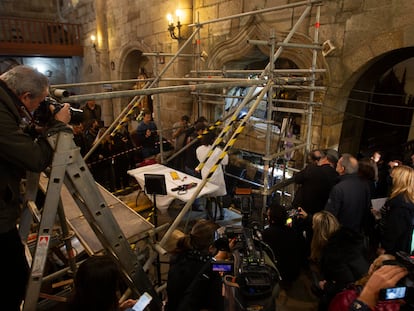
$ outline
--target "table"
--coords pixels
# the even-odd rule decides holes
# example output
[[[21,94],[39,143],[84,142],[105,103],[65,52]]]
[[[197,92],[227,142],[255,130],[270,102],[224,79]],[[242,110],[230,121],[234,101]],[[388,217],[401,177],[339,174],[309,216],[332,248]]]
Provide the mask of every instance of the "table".
[[[134,169],[128,171],[128,174],[134,177],[142,188],[145,189],[145,181],[144,174],[163,174],[165,177],[167,191],[167,195],[156,195],[156,203],[157,207],[161,212],[166,211],[173,200],[176,199],[186,202],[190,200],[197,188],[197,186],[201,184],[202,180],[193,176],[161,164],[154,164]],[[201,197],[217,191],[219,187],[209,182],[207,182],[200,192],[197,197]],[[196,187],[188,189],[184,193],[176,191],[172,191],[172,189],[182,185],[188,184],[193,182],[197,183]],[[176,172],[178,175],[178,179],[174,180],[171,175],[171,172]],[[152,195],[148,197],[153,201]]]

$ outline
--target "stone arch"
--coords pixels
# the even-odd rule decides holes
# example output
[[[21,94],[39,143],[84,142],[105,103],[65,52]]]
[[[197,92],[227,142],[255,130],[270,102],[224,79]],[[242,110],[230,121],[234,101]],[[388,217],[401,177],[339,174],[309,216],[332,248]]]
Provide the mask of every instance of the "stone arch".
[[[146,52],[146,47],[138,43],[136,44],[131,44],[123,48],[120,54],[118,64],[115,68],[116,68],[116,73],[117,79],[124,80],[133,79],[137,79],[140,73],[140,69],[144,68],[148,76],[152,76],[152,60],[146,56],[141,55]],[[117,98],[113,99],[114,105],[114,114],[117,115],[124,109],[132,98]],[[119,90],[133,89],[135,84],[134,82],[119,85],[117,88]]]
[[[249,40],[257,40],[266,41],[270,40],[271,31],[275,26],[264,21],[260,15],[254,15],[249,17],[245,24],[241,26],[237,33],[231,35],[231,38],[218,44],[211,50],[207,65],[211,69],[223,68],[228,63],[237,63],[238,60],[242,61],[245,56],[255,52],[260,52],[268,62],[271,47],[267,45],[254,45],[247,42]],[[292,47],[285,47],[280,55],[279,60],[283,59],[295,64],[299,69],[311,69],[313,58],[313,50],[308,48]],[[304,44],[313,44],[313,39],[303,33],[297,31],[291,38],[289,43]],[[328,71],[326,74],[316,74],[316,85],[324,85],[330,79],[330,75]],[[326,61],[319,50],[316,61],[316,68],[323,69],[328,69]],[[287,36],[289,32],[276,31],[275,34],[276,42],[282,42]],[[321,125],[320,122],[321,118],[317,117],[317,121],[319,122],[313,136],[319,141]],[[323,101],[323,94],[318,93],[317,101]],[[302,118],[300,122],[304,123],[306,119]],[[304,124],[303,129],[307,126]],[[275,46],[275,50],[279,47]]]
[[[249,44],[247,40],[261,40],[266,41],[270,39],[270,30],[274,27],[266,22],[258,15],[250,17],[241,29],[229,39],[218,44],[214,48],[210,53],[211,54],[208,60],[207,67],[212,69],[222,68],[228,62],[238,60],[249,54],[256,48],[268,59],[270,51],[270,47],[266,45],[257,45]],[[312,49],[288,48],[285,47],[280,57],[287,59],[296,64],[298,68],[309,68],[312,63]],[[296,32],[291,39],[290,43],[312,44],[312,39],[302,33]],[[288,32],[275,32],[276,42],[283,41]],[[319,56],[317,59],[317,68],[325,68],[325,63],[323,57]],[[301,49],[299,54],[298,49]]]
[[[142,55],[143,53],[148,52],[145,47],[140,44],[133,44],[135,45],[130,45],[124,48],[121,53],[119,59],[119,68],[118,75],[120,79],[133,79],[137,78],[140,72],[140,68],[144,68],[146,73],[151,76],[152,72],[152,60],[146,56]]]
[[[373,110],[378,110],[375,105],[379,98],[375,99],[375,89],[379,80],[396,65],[407,59],[412,58],[414,54],[414,47],[410,46],[403,48],[396,43],[385,45],[373,45],[371,52],[376,52],[374,57],[369,53],[364,52],[362,47],[355,52],[355,54],[344,60],[344,64],[349,64],[355,73],[343,84],[347,91],[342,93],[344,99],[341,103],[343,114],[343,120],[340,131],[339,146],[340,151],[349,152],[356,154],[361,151],[369,152],[377,148],[374,142],[371,148],[366,141],[366,131],[375,127],[378,137],[381,137],[382,142],[387,142],[387,132],[392,130],[396,132],[390,138],[391,143],[398,142],[398,139],[406,140],[408,136],[407,130],[402,127],[395,127],[385,124],[389,121],[390,124],[400,122],[406,124],[412,122],[412,111],[400,111],[400,117],[395,118],[396,109],[393,109],[383,122],[369,121],[377,119],[373,117]],[[384,34],[381,40],[388,40],[390,35]],[[392,148],[396,150],[404,141],[401,141]],[[355,63],[350,59],[360,59],[359,63]],[[366,105],[371,105],[369,111]],[[372,141],[378,140],[373,136]],[[364,48],[369,50],[369,46]]]

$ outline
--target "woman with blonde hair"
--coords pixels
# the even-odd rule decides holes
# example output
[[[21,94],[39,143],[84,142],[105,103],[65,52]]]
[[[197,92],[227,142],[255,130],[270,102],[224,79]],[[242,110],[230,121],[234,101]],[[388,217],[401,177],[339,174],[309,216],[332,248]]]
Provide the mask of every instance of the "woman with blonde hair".
[[[367,273],[369,265],[364,256],[364,241],[362,235],[346,227],[340,225],[335,216],[326,210],[314,214],[312,222],[313,234],[311,245],[311,259],[316,263],[319,270],[318,280],[315,280],[312,291],[320,297],[318,310],[326,310],[332,298],[349,284],[355,282]]]
[[[399,251],[403,251],[407,253],[412,253],[413,249],[412,241],[412,237],[414,226],[414,169],[408,166],[402,165],[393,168],[391,172],[392,182],[392,190],[389,198],[381,211],[380,229],[381,233],[381,246],[380,253],[387,253],[394,254]]]
[[[315,262],[319,262],[321,258],[321,254],[324,247],[327,243],[332,234],[339,230],[340,225],[337,219],[334,215],[327,211],[322,211],[317,213],[313,215],[312,223],[313,235],[311,243],[311,260]]]

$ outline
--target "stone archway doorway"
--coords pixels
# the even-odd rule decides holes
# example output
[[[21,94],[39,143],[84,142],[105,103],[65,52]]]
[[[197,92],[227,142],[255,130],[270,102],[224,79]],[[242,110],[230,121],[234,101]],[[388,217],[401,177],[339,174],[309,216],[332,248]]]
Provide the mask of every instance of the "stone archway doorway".
[[[121,80],[140,79],[145,79],[149,77],[149,59],[141,54],[144,52],[138,49],[134,49],[128,52],[127,52],[122,63],[119,75]],[[132,82],[121,85],[123,89],[135,89],[144,87],[145,82],[140,82],[136,83]],[[150,96],[147,96],[140,108],[147,108],[153,111],[152,102]],[[130,98],[123,98],[121,104],[122,108],[126,107],[129,102],[134,98],[132,97]]]
[[[414,103],[409,91],[410,85],[414,83],[414,78],[406,73],[414,70],[414,48],[406,48],[393,51],[385,54],[372,61],[369,68],[361,75],[348,95],[348,100],[343,122],[339,147],[340,152],[348,152],[356,155],[367,156],[375,150],[381,150],[386,158],[399,158],[403,161],[404,153],[402,146],[407,142],[412,122]]]

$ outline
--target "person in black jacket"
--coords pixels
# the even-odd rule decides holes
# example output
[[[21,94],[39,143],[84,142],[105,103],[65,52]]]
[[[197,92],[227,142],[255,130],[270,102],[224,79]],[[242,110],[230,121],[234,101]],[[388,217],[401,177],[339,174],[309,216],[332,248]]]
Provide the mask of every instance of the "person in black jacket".
[[[313,214],[324,209],[329,196],[330,191],[337,181],[338,175],[335,169],[337,160],[338,160],[335,150],[320,150],[320,158],[317,163],[308,165],[305,169],[294,175],[294,179],[295,183],[300,185],[299,194],[294,198],[293,207],[301,207],[309,214]]]
[[[338,180],[338,175],[335,169],[338,159],[336,150],[331,149],[319,150],[320,157],[317,164],[309,164],[305,169],[294,175],[294,179],[295,183],[300,185],[299,190],[293,201],[292,205],[295,209],[299,207],[304,210],[309,214],[309,219],[312,220],[312,215],[324,209],[328,199],[331,190]],[[304,221],[299,218],[295,218],[293,224],[294,229],[300,233],[305,232],[306,240],[306,255],[309,255],[313,232],[312,231],[311,221]]]
[[[65,311],[126,311],[131,310],[137,300],[135,299],[130,299],[120,302],[121,295],[127,286],[122,274],[120,265],[113,258],[108,255],[93,255],[81,263],[74,276],[74,288],[69,297]]]
[[[211,267],[212,253],[214,241],[214,233],[218,229],[218,225],[211,221],[203,219],[199,219],[193,226],[190,234],[182,237],[178,240],[176,253],[172,255],[170,262],[170,268],[168,273],[167,286],[167,299],[166,311],[197,311],[201,310],[220,311],[224,311],[224,299],[222,295],[222,279],[218,272],[212,271]]]
[[[412,254],[412,235],[414,228],[414,169],[408,166],[401,165],[394,168],[391,173],[393,184],[390,197],[381,211],[382,215],[380,222],[381,238],[381,252],[384,252],[394,254],[398,251],[403,251],[409,254]]]
[[[319,268],[319,281],[316,285],[320,295],[319,310],[327,310],[331,299],[341,290],[351,283],[356,281],[368,272],[369,264],[365,258],[364,253],[364,240],[362,235],[346,227],[340,225],[334,215],[327,211],[323,211],[316,213],[313,217],[313,227],[314,233],[312,241],[311,256]]]
[[[288,289],[290,286],[298,277],[305,261],[304,238],[286,224],[287,218],[287,212],[285,208],[276,202],[273,202],[268,208],[267,212],[269,225],[262,233],[263,242],[269,245],[272,250],[277,263],[276,265],[282,277],[281,286]]]
[[[325,206],[325,210],[333,214],[338,220],[341,225],[359,233],[363,232],[365,216],[370,213],[371,201],[371,195],[368,183],[359,176],[358,175],[358,170],[359,168],[357,159],[350,154],[343,154],[338,161],[336,169],[340,176],[339,181],[332,189],[329,195],[329,198]]]
[[[0,258],[1,277],[9,283],[0,292],[0,298],[3,310],[20,310],[20,306],[25,294],[25,289],[28,278],[28,264],[26,260],[24,248],[16,226],[19,218],[21,209],[20,182],[25,175],[26,171],[41,172],[50,164],[53,156],[53,150],[44,136],[37,133],[33,128],[33,122],[32,113],[37,109],[48,94],[49,82],[47,77],[30,67],[26,66],[17,66],[4,73],[0,77],[0,197],[0,243],[3,254]],[[72,132],[70,128],[66,125],[70,120],[69,104],[65,104],[48,122],[46,134],[51,134],[62,130]]]

